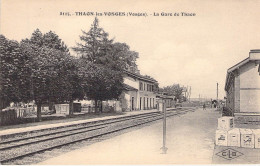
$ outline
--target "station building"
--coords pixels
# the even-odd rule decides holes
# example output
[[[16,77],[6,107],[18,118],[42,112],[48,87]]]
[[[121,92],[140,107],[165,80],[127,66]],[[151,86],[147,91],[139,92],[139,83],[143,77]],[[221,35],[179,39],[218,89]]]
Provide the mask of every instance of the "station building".
[[[144,76],[140,74],[135,72],[125,71],[124,76],[124,89],[122,93],[119,98],[120,104],[121,102],[122,111],[143,110],[155,109],[156,107],[156,94],[155,92],[158,87],[158,82],[154,79],[148,76]]]
[[[227,98],[226,103],[227,108],[229,109],[238,121],[243,123],[254,122],[260,122],[260,50],[251,50],[249,53],[249,57],[228,69],[226,77],[225,89]]]

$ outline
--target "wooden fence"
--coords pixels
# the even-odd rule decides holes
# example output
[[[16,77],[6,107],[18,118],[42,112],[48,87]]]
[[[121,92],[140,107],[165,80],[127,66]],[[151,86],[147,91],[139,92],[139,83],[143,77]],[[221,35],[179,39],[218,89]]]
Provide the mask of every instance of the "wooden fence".
[[[87,112],[88,113],[95,112],[95,107],[89,106],[82,106],[81,108],[81,112]],[[100,107],[99,108],[98,106],[97,111],[100,111]]]
[[[11,110],[1,111],[0,114],[0,125],[4,125],[15,124],[17,121],[17,114],[15,109],[9,109]]]
[[[36,115],[35,109],[34,111],[32,108],[11,108],[9,109],[8,109],[0,111],[0,125],[3,125],[16,124],[19,120],[27,117],[32,117],[30,116]]]

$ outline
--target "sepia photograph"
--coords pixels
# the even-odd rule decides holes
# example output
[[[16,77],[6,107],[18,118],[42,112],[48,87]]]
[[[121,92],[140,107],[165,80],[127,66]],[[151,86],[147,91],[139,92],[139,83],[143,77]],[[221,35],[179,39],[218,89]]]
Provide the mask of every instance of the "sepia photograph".
[[[0,0],[0,165],[165,165],[260,164],[260,0],[244,1],[238,0],[86,0]]]

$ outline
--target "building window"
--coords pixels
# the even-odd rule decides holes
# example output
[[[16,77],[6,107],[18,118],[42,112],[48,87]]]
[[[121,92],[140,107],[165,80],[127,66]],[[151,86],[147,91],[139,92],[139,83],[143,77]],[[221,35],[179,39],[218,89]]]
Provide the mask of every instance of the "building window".
[[[145,87],[145,82],[144,85],[144,90],[143,88],[144,92],[146,90]]]
[[[143,90],[143,83],[141,82],[139,82],[139,90]]]
[[[152,98],[150,98],[150,108],[152,108]]]

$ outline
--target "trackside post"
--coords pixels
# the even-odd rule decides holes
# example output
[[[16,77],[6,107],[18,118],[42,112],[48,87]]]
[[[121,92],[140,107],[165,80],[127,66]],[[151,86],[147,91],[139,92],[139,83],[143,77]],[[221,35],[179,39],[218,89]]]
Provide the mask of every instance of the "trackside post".
[[[165,101],[164,99],[162,103],[163,105],[163,147],[161,148],[162,150],[162,154],[166,154],[168,149],[166,146],[166,106]]]

